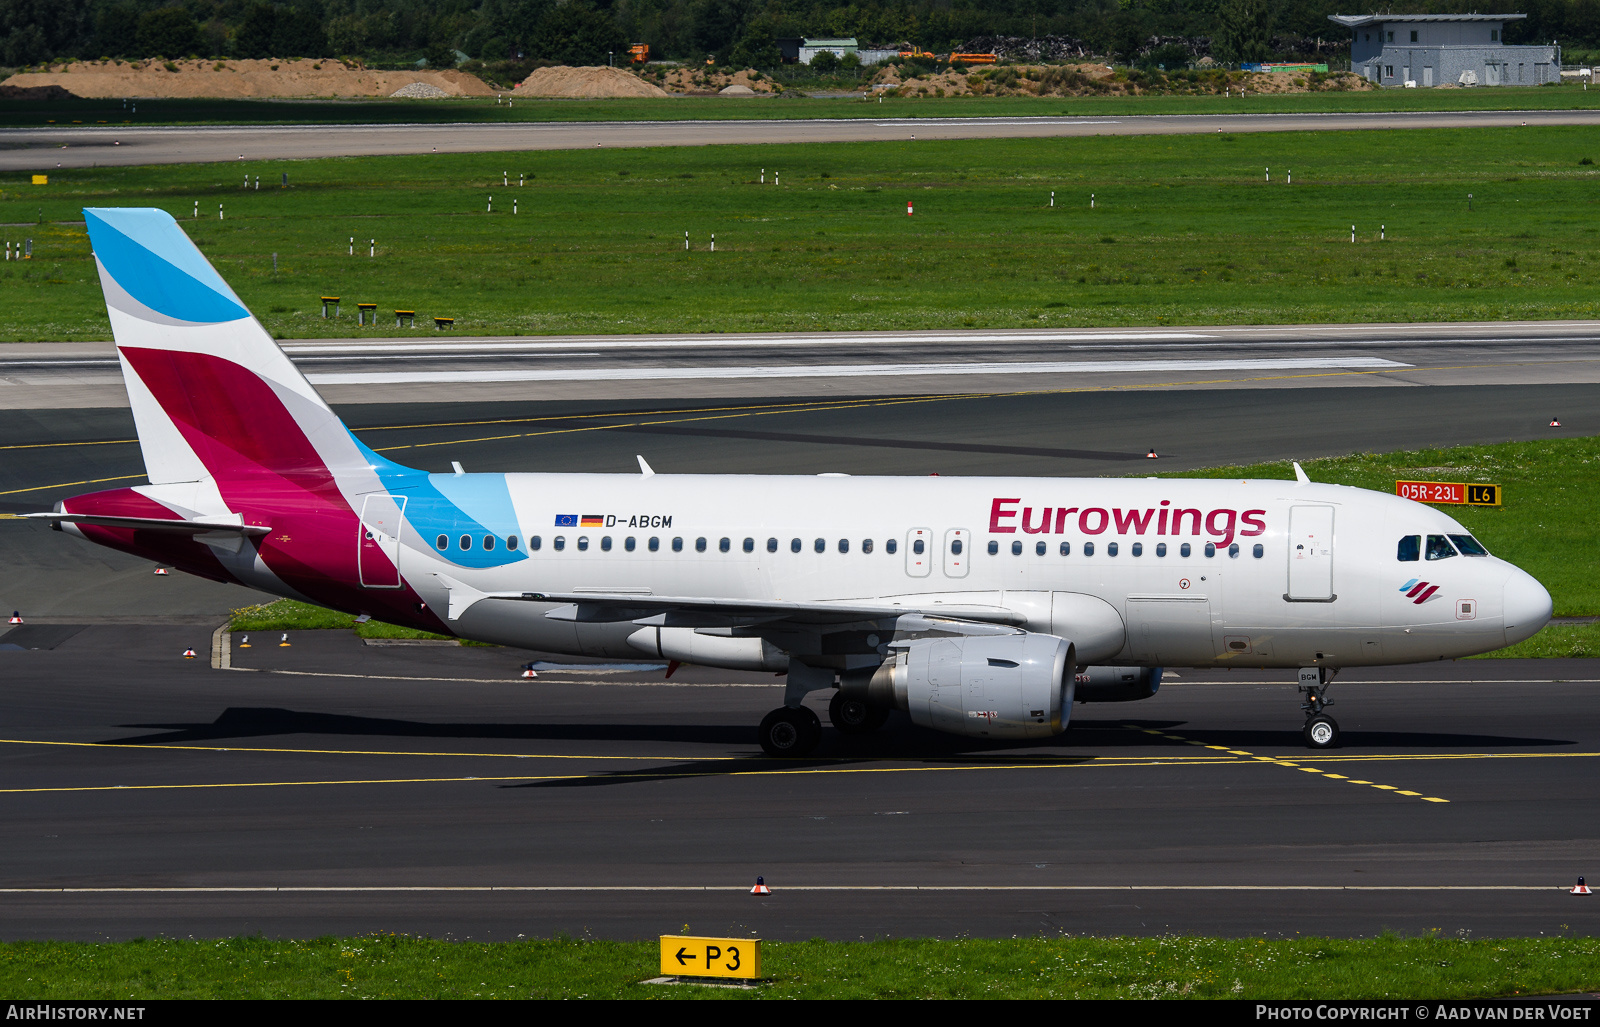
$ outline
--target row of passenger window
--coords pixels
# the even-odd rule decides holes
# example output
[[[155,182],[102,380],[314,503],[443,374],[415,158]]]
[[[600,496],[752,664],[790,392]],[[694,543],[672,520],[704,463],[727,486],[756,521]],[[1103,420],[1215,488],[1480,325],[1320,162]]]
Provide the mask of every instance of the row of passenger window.
[[[474,549],[474,535],[462,534],[456,542],[461,551]],[[496,549],[496,536],[486,535],[481,538],[481,547],[485,552]],[[435,545],[441,552],[450,549],[451,538],[446,534],[439,534]],[[529,536],[527,546],[530,551],[539,551],[544,543],[540,536]],[[828,548],[827,540],[818,537],[811,545],[815,553],[825,553]],[[553,550],[565,551],[567,539],[563,536],[554,536],[551,541]],[[1144,542],[1133,542],[1128,549],[1134,558],[1144,555]],[[874,539],[863,539],[858,547],[866,555],[875,551]],[[732,550],[732,539],[725,537],[718,541],[717,550],[726,554]],[[623,549],[631,553],[637,549],[637,538],[629,536],[623,539]],[[504,540],[507,551],[516,551],[519,547],[518,536],[510,535]],[[683,537],[674,537],[669,544],[672,552],[682,552],[685,544]],[[923,555],[927,548],[924,539],[912,541],[912,551],[917,555]],[[601,536],[599,543],[600,550],[610,552],[613,548],[613,537]],[[839,539],[835,547],[840,554],[851,552],[851,540]],[[661,549],[660,537],[650,537],[645,546],[650,553]],[[1087,557],[1095,555],[1096,543],[1089,541],[1082,544],[1081,553]],[[793,538],[788,545],[791,552],[800,553],[805,548],[802,539]],[[589,536],[578,536],[575,547],[581,552],[590,548]],[[768,553],[777,553],[780,547],[778,538],[768,538],[765,548]],[[1119,556],[1119,542],[1106,543],[1105,551],[1108,557]],[[1155,555],[1159,558],[1168,556],[1168,546],[1165,542],[1154,544]],[[700,537],[694,541],[695,552],[705,552],[708,547],[708,538]],[[1025,551],[1023,542],[1015,539],[1010,546],[1012,555],[1019,556]],[[1192,545],[1184,543],[1178,546],[1178,555],[1186,559],[1192,555]],[[882,544],[886,553],[895,554],[898,548],[897,540],[889,539]],[[1050,551],[1047,542],[1040,541],[1035,544],[1035,555],[1044,556]],[[1208,559],[1216,555],[1218,546],[1207,541],[1202,548]],[[952,555],[960,556],[964,547],[960,538],[950,543]],[[743,539],[742,552],[755,552],[755,538]],[[1059,555],[1071,556],[1071,542],[1064,541],[1059,544]],[[1242,550],[1238,543],[1227,546],[1228,556],[1237,558]],[[999,555],[999,541],[988,542],[988,555]],[[1264,556],[1264,545],[1254,544],[1251,554],[1258,559]]]

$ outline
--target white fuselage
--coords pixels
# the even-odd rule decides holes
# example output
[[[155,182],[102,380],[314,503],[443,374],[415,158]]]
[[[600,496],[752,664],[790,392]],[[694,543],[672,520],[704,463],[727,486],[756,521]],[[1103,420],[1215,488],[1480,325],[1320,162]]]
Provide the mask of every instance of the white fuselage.
[[[450,580],[484,593],[581,591],[816,602],[866,599],[1006,608],[1022,616],[1022,627],[1074,640],[1080,664],[1285,667],[1391,664],[1457,657],[1498,649],[1533,634],[1549,619],[1550,597],[1527,573],[1491,555],[1398,560],[1400,537],[1469,534],[1441,511],[1408,500],[1349,487],[1275,480],[512,474],[430,477],[443,492],[502,487],[515,517],[491,532],[502,555],[512,534],[522,558],[495,566],[466,566],[483,538],[409,523],[401,538],[400,572],[435,610],[446,609]],[[637,658],[641,643],[633,622],[591,623],[551,616],[551,603],[476,603],[451,624],[463,636],[562,653]]]

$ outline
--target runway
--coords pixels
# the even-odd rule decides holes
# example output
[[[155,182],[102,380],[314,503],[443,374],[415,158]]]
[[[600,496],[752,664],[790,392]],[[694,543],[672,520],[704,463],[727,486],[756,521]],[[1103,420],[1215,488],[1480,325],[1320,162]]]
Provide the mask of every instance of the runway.
[[[0,171],[36,171],[61,168],[417,154],[637,147],[972,139],[1081,137],[1085,136],[1504,127],[1600,124],[1600,111],[1383,112],[1332,114],[1225,114],[1226,100],[1215,100],[1203,114],[1105,117],[889,118],[420,125],[148,127],[128,126],[0,129]]]
[[[205,625],[88,626],[46,650],[0,652],[7,676],[3,788],[9,842],[0,853],[0,938],[401,932],[488,939],[555,935],[640,938],[681,930],[774,938],[1186,932],[1278,936],[1471,931],[1484,935],[1594,932],[1596,909],[1564,891],[1594,860],[1595,791],[1587,786],[1600,753],[1599,662],[1479,661],[1346,673],[1335,687],[1346,745],[1313,758],[1300,744],[1294,687],[1282,674],[1183,672],[1146,703],[1076,707],[1071,731],[1048,744],[993,748],[915,729],[898,717],[872,738],[827,737],[816,759],[769,761],[754,746],[752,724],[782,698],[774,678],[733,672],[630,670],[590,664],[547,666],[536,682],[514,677],[523,653],[435,646],[365,646],[346,632],[229,641],[232,671],[178,658],[185,644],[208,650]],[[775,889],[770,899],[746,893],[758,873]]]
[[[1077,707],[1070,732],[1048,744],[991,748],[921,731],[900,718],[866,740],[827,735],[816,758],[791,763],[761,757],[752,726],[782,698],[777,678],[731,672],[599,666],[550,656],[534,682],[516,677],[526,652],[450,646],[368,646],[344,631],[227,639],[227,670],[205,658],[228,609],[260,600],[254,592],[171,575],[26,521],[0,518],[0,608],[24,610],[28,624],[0,636],[1,803],[10,831],[0,855],[0,938],[350,934],[386,930],[486,939],[555,935],[640,938],[683,929],[780,939],[1085,933],[1281,935],[1593,933],[1596,913],[1564,890],[1594,871],[1600,661],[1469,661],[1343,673],[1333,691],[1345,747],[1312,759],[1300,741],[1298,700],[1288,674],[1182,671],[1147,703]],[[780,337],[759,351],[744,337],[289,344],[310,374],[367,376],[326,388],[360,439],[393,459],[434,470],[634,470],[640,452],[661,472],[1115,475],[1373,450],[1600,433],[1600,391],[1592,386],[1593,324],[1164,329],[1119,333]],[[142,481],[142,463],[108,348],[6,347],[1,394],[34,396],[0,412],[0,512],[46,509],[61,496]],[[527,378],[537,369],[859,365],[873,363],[1140,364],[1078,372],[611,380],[586,397],[575,382]],[[1175,370],[1177,361],[1310,361],[1333,366]],[[393,380],[451,370],[490,372],[480,383]],[[775,888],[771,898],[747,894],[757,873]]]
[[[426,331],[406,337],[285,341],[282,347],[335,404],[531,401],[576,399],[654,401],[668,399],[806,396],[945,395],[982,393],[1212,390],[1572,383],[1600,383],[1600,321],[1253,326],[1182,326],[1127,329],[803,333],[446,338]],[[126,405],[126,397],[113,347],[108,342],[13,344],[0,348],[0,409],[62,409]]]

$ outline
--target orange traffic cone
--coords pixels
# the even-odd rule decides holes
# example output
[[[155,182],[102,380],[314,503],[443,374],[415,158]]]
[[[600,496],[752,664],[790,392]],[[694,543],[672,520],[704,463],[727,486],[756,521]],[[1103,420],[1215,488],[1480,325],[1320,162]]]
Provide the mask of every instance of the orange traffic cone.
[[[1157,459],[1157,453],[1152,447],[1147,454],[1147,459]]]
[[[8,622],[13,625],[19,625],[23,623],[23,620],[20,615],[20,611],[14,611]]]
[[[1570,890],[1570,894],[1579,895],[1588,895],[1592,894],[1591,889],[1586,885],[1584,877],[1580,876],[1576,885]]]
[[[154,569],[154,574],[160,576],[165,576],[169,574],[168,568],[159,566]]]
[[[183,658],[190,659],[196,658],[197,654],[193,648],[189,646],[183,653]]]
[[[1549,427],[1560,427],[1561,423],[1557,417],[1552,417],[1549,423]]]
[[[764,883],[764,877],[758,876],[757,881],[749,893],[757,895],[770,895],[771,891]]]

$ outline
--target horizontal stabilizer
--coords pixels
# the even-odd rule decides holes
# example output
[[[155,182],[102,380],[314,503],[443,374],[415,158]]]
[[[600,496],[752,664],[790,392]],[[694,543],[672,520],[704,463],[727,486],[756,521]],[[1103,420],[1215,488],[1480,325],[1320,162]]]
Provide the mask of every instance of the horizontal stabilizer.
[[[269,526],[245,525],[241,515],[235,514],[189,519],[173,519],[52,512],[41,512],[22,515],[27,518],[108,527],[158,531],[192,535],[211,532],[229,533],[245,536],[264,536],[272,530]]]

